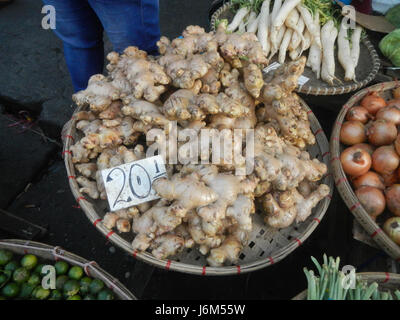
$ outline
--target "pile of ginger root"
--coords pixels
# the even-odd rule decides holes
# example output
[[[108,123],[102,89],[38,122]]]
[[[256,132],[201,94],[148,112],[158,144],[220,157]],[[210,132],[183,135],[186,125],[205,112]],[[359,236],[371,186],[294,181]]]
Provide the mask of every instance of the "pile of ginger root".
[[[168,135],[173,121],[178,123],[178,133],[189,127],[200,134],[201,129],[209,128],[231,132],[236,129],[254,129],[254,155],[250,160],[255,170],[249,171],[244,159],[210,164],[181,151],[182,143],[178,143],[177,150],[187,162],[169,165],[168,152],[163,153],[168,176],[155,181],[152,186],[161,199],[148,202],[126,209],[106,213],[102,221],[107,228],[123,233],[133,232],[135,236],[132,245],[135,250],[151,252],[156,258],[163,259],[177,254],[186,248],[196,247],[207,259],[209,266],[219,266],[235,263],[249,239],[256,207],[265,212],[265,224],[277,229],[306,220],[317,203],[329,194],[329,186],[317,182],[327,173],[327,166],[316,159],[311,159],[305,147],[315,143],[306,112],[301,106],[294,90],[306,64],[303,57],[280,67],[264,82],[262,71],[268,62],[255,35],[250,33],[234,34],[226,32],[226,24],[221,23],[216,32],[207,33],[200,26],[188,26],[181,37],[171,40],[162,36],[158,43],[160,55],[154,58],[135,47],[127,47],[122,54],[112,52],[108,54],[107,76],[95,75],[90,78],[87,88],[73,95],[74,102],[81,108],[74,116],[74,123],[82,137],[70,147],[72,161],[75,166],[80,192],[93,199],[107,200],[101,170],[145,158],[147,148],[164,142],[160,136],[148,142],[143,138],[151,129],[159,128]],[[241,151],[246,154],[246,141],[242,140]],[[236,175],[236,169],[241,169],[244,174]]]

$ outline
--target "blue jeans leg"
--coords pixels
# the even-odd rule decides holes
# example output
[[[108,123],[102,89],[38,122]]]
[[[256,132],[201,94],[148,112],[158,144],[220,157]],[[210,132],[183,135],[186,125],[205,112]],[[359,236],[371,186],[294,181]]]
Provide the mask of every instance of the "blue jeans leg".
[[[104,57],[103,36],[103,28],[101,23],[96,14],[86,0],[43,0],[44,3],[55,7],[56,13],[56,28],[54,31],[59,38],[63,41],[64,52],[66,63],[70,73],[75,92],[86,88],[89,79],[91,75],[103,72]]]
[[[158,0],[88,0],[91,6],[99,18],[116,52],[122,52],[127,46],[136,46],[145,51],[151,54],[157,54],[156,42],[160,39],[159,14],[159,4]]]

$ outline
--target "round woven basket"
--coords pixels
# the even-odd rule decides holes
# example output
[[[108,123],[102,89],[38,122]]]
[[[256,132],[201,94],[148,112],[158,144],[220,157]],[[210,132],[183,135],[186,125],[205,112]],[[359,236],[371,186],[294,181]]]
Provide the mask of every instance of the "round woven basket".
[[[134,251],[131,245],[133,234],[121,236],[105,227],[101,221],[108,208],[107,201],[87,199],[79,191],[79,187],[75,178],[76,173],[71,158],[70,146],[81,138],[80,133],[76,131],[74,115],[64,128],[63,132],[64,138],[64,148],[63,153],[70,186],[73,194],[82,209],[92,224],[112,242],[136,258],[158,267],[192,274],[205,275],[227,275],[243,273],[257,270],[271,265],[283,259],[305,241],[321,221],[330,203],[333,186],[332,174],[328,174],[321,180],[331,188],[331,194],[319,202],[308,219],[304,222],[299,224],[294,223],[288,228],[277,230],[266,226],[263,220],[263,213],[257,212],[253,217],[253,230],[249,238],[248,244],[241,252],[239,265],[235,265],[219,267],[211,267],[207,266],[206,258],[195,249],[187,249],[169,260],[163,260],[157,259],[148,252],[140,252]],[[308,112],[311,128],[315,135],[317,143],[307,149],[313,158],[317,158],[327,164],[329,169],[330,157],[328,141],[317,119],[304,101],[300,99],[302,106]],[[78,108],[75,112],[86,109]]]
[[[365,281],[369,284],[377,281],[380,290],[391,291],[395,291],[396,289],[400,289],[400,275],[392,273],[384,272],[367,272],[363,273],[357,273],[357,278],[363,281]],[[293,298],[292,300],[306,300],[307,296],[307,290],[304,290]]]
[[[12,239],[10,240],[0,240],[0,248],[8,250],[20,255],[29,254],[33,254],[48,261],[54,261],[63,260],[73,265],[79,266],[83,268],[87,276],[102,280],[109,289],[112,290],[116,297],[120,300],[137,300],[137,298],[116,279],[109,274],[104,270],[98,266],[96,262],[92,261],[88,261],[74,254],[64,250],[60,247],[54,247],[37,242]]]
[[[391,90],[400,86],[400,82],[385,82],[364,89],[358,92],[350,98],[346,104],[342,108],[337,118],[331,135],[330,146],[332,161],[331,165],[336,186],[341,196],[352,213],[367,232],[380,247],[394,259],[400,259],[400,247],[387,236],[379,226],[368,214],[360,204],[344,172],[339,158],[341,152],[344,148],[339,141],[340,130],[348,110],[353,106],[358,104],[359,102],[364,96],[373,91],[377,91],[383,98],[387,99],[391,97]],[[382,217],[386,217],[385,212]],[[381,216],[378,219],[379,222]]]
[[[349,93],[360,89],[364,87],[375,78],[380,66],[380,59],[374,47],[367,37],[362,39],[360,46],[360,53],[359,62],[356,68],[356,76],[357,82],[350,82],[342,85],[332,86],[321,80],[316,78],[314,73],[309,67],[305,67],[304,74],[302,75],[310,79],[304,85],[300,85],[296,90],[298,92],[309,95],[335,95]],[[231,21],[234,15],[232,8],[233,5],[229,2],[227,2],[214,12],[210,20],[210,26],[212,31],[215,31],[215,26],[217,21],[223,19],[227,19]],[[344,71],[339,62],[338,63],[337,53],[335,53],[335,75],[340,79],[344,79]]]

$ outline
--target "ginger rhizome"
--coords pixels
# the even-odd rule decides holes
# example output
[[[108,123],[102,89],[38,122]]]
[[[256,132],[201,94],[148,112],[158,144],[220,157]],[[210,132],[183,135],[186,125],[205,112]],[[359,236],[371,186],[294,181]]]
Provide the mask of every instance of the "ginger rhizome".
[[[122,54],[112,52],[108,54],[108,76],[98,75],[92,76],[86,89],[75,94],[72,98],[81,109],[74,116],[77,133],[75,144],[70,147],[80,192],[93,200],[106,201],[102,170],[145,158],[150,148],[158,149],[166,162],[168,176],[154,181],[153,188],[161,199],[105,214],[102,220],[103,225],[124,235],[134,233],[133,250],[151,252],[157,259],[166,259],[188,248],[197,248],[211,266],[219,266],[236,263],[242,251],[252,236],[254,213],[258,210],[263,211],[266,225],[270,228],[283,228],[306,221],[313,209],[329,192],[328,186],[319,183],[327,171],[326,165],[310,157],[306,147],[316,142],[306,113],[293,91],[304,68],[305,58],[283,65],[263,79],[262,70],[268,63],[261,46],[252,33],[234,34],[226,32],[226,22],[221,22],[215,34],[197,26],[187,26],[181,37],[171,40],[163,36],[157,43],[161,55],[152,57],[135,47],[127,47]],[[233,138],[235,129],[254,129],[254,156],[243,135],[236,144],[231,141],[233,155],[217,154],[209,142],[202,143],[201,129],[210,129],[226,138]],[[191,129],[197,139],[184,140],[187,129]],[[179,163],[168,164],[171,154],[178,154]],[[166,140],[183,137],[176,145],[169,145]],[[153,128],[163,133],[148,138]],[[245,155],[249,157],[236,159],[233,154]],[[192,148],[200,151],[192,154]],[[219,160],[211,165],[211,160]],[[239,169],[242,175],[236,174]]]

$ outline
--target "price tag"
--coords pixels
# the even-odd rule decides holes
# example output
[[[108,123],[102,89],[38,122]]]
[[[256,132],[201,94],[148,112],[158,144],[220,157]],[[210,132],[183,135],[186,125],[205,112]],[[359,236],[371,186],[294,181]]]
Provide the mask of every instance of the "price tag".
[[[268,66],[267,67],[263,69],[264,73],[268,73],[273,70],[277,69],[281,64],[277,62],[274,62]],[[303,85],[310,80],[309,79],[309,78],[302,75],[298,78],[298,85],[302,86]]]
[[[101,171],[104,183],[108,201],[111,211],[115,211],[153,200],[158,199],[159,197],[152,187],[152,182],[159,178],[167,176],[163,158],[159,155],[158,155],[111,168],[105,169]]]

